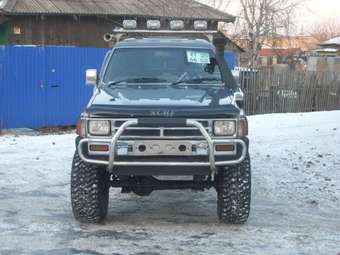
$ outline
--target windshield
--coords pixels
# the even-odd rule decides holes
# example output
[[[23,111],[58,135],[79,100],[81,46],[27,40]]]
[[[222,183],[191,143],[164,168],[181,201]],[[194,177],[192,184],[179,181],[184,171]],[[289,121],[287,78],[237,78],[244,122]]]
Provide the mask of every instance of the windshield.
[[[215,58],[213,50],[204,49],[170,48],[121,48],[115,50],[108,64],[103,80],[106,85],[127,84],[134,84],[138,83],[151,84],[155,83],[160,84],[212,84],[210,85],[222,84],[222,79],[220,71]]]

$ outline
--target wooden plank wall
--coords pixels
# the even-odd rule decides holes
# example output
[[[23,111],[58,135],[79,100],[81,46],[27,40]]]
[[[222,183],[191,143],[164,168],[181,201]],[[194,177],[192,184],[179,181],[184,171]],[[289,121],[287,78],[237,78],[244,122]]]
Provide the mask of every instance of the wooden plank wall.
[[[240,72],[239,81],[246,97],[245,107],[248,115],[258,114],[275,113],[298,112],[324,111],[326,110],[340,110],[340,74],[329,72],[320,73],[299,71],[287,69],[279,71],[269,67],[259,68],[254,71],[246,70]]]
[[[9,26],[8,22],[4,21],[6,22],[1,23],[1,16],[0,19],[0,45],[3,45],[8,44],[8,36]]]
[[[16,16],[10,18],[9,41],[9,45],[64,45],[86,47],[96,47],[100,48],[110,46],[103,39],[104,34],[112,31],[115,22],[109,18],[88,17],[56,16]],[[21,27],[21,35],[16,35],[12,32],[15,26]]]
[[[55,45],[68,46],[91,47],[103,48],[112,46],[103,40],[103,35],[106,33],[111,32],[114,27],[122,23],[123,17],[97,16],[60,15],[58,16],[39,15],[31,16],[20,15],[16,16],[8,16],[10,29],[9,30],[9,45]],[[138,23],[141,27],[146,26],[146,17],[138,18]],[[208,23],[210,30],[217,30],[217,22],[212,21]],[[166,18],[161,20],[163,28],[168,28],[168,26],[170,19]],[[14,27],[21,27],[21,35],[16,35],[13,33]],[[186,20],[186,26],[191,28],[193,25],[193,20]]]

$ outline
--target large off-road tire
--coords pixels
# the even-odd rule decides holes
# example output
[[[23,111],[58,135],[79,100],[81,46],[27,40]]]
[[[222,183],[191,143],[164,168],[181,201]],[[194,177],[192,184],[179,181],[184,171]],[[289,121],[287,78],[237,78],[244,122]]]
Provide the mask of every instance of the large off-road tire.
[[[225,223],[234,224],[242,224],[246,222],[249,216],[250,211],[251,195],[251,171],[250,158],[248,154],[246,158],[241,164],[226,167],[220,170],[217,176],[217,183],[218,203],[217,210],[218,216],[221,222]]]
[[[95,165],[88,164],[81,160],[81,159],[76,151],[73,159],[71,177],[71,198],[73,213],[76,220],[83,223],[99,223],[106,217],[108,208],[109,194],[109,176],[105,168]]]

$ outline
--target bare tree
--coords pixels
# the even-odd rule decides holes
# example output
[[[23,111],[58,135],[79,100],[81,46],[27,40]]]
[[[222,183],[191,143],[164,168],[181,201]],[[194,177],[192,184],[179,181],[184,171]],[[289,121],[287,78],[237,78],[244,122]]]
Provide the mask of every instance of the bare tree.
[[[249,45],[250,61],[249,65],[254,66],[258,63],[259,57],[259,53],[265,39],[277,35],[279,32],[289,34],[292,24],[292,18],[295,11],[302,2],[299,0],[240,0],[241,6],[240,20],[238,25],[242,28],[240,36],[248,39]]]
[[[293,28],[293,20],[295,11],[307,0],[238,0],[240,7],[240,11],[236,21],[233,27],[226,24],[220,28],[228,32],[228,36],[232,38],[242,46],[248,49],[250,57],[249,65],[254,66],[258,63],[259,57],[259,53],[265,40],[269,37],[273,37],[280,33],[281,34],[289,35]],[[227,9],[233,1],[231,0],[207,0],[204,2],[209,4],[213,7],[223,11],[227,11]]]
[[[235,0],[197,0],[199,1],[208,5],[209,5],[214,8],[224,12],[228,12],[228,8],[233,4],[235,3]],[[225,23],[221,22],[218,27],[222,31],[228,31],[232,29],[233,28],[230,23]]]
[[[213,7],[222,11],[225,11],[227,9],[231,2],[231,0],[209,0],[208,4]]]
[[[340,36],[340,19],[337,17],[331,17],[324,19],[314,25],[310,32],[310,34],[321,42],[333,38]]]

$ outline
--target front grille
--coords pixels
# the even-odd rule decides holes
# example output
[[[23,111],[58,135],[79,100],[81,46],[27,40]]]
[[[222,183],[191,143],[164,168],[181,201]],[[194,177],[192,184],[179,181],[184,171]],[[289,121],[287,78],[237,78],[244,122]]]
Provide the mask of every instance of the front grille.
[[[142,136],[155,137],[159,137],[161,135],[160,130],[156,130],[140,129],[128,129],[124,131],[123,136]]]
[[[163,139],[161,138],[168,139],[189,139],[187,138],[196,139],[202,139],[203,137],[200,131],[195,127],[180,126],[176,127],[143,127],[137,126],[139,127],[130,127],[126,129],[121,138],[125,139],[132,138],[156,138]],[[115,133],[118,129],[126,120],[117,120],[113,121],[112,125],[112,129]],[[211,133],[211,122],[207,120],[198,120],[206,129],[208,133]]]
[[[192,129],[188,130],[189,129],[184,129],[170,130],[166,130],[168,129],[164,130],[164,136],[196,136],[202,136],[200,131],[196,129],[197,130]],[[207,130],[208,132],[210,131],[208,130]]]

